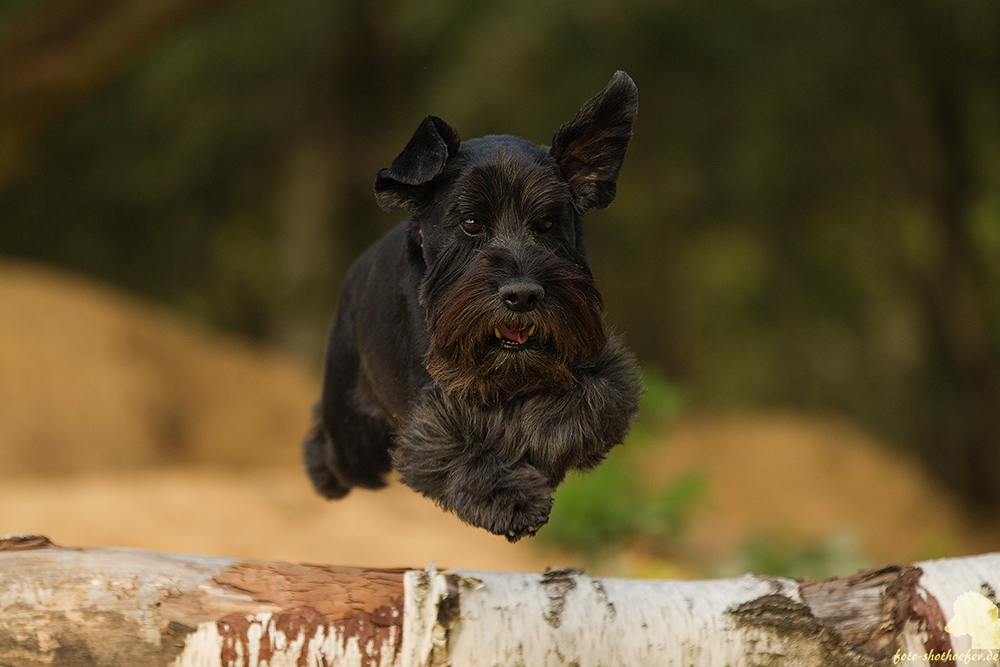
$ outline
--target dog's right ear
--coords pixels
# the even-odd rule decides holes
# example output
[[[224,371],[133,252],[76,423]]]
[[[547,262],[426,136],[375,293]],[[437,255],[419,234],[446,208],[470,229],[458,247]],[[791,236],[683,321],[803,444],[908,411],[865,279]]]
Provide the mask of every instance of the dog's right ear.
[[[556,130],[550,151],[573,192],[579,213],[591,208],[605,208],[614,200],[616,193],[616,182],[632,133],[632,127],[637,111],[637,89],[631,78],[623,71],[617,71],[605,89],[585,103],[573,119]]]
[[[438,117],[428,116],[422,122],[402,152],[393,161],[391,166],[378,172],[374,188],[377,203],[385,210],[403,209],[411,213],[419,206],[427,191],[427,184],[442,172],[448,160],[454,157],[460,145],[461,141],[456,131]]]

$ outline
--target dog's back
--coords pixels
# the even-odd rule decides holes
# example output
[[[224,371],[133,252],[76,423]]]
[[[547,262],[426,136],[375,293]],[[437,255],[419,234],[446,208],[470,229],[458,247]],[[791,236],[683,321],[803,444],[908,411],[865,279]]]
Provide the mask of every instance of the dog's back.
[[[421,361],[427,343],[415,286],[420,279],[409,256],[411,243],[408,221],[396,226],[367,249],[351,266],[345,278],[327,347],[322,395],[315,408],[315,426],[305,441],[304,452],[307,469],[317,491],[328,498],[341,498],[354,486],[376,489],[384,486],[383,476],[390,471],[391,430],[398,426],[400,416],[430,379]]]

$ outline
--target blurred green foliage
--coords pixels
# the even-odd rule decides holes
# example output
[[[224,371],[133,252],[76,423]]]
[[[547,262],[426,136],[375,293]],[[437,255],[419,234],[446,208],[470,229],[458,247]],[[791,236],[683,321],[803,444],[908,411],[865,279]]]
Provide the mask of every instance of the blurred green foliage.
[[[692,512],[706,498],[707,482],[703,475],[693,472],[680,476],[658,489],[640,479],[636,455],[649,450],[653,444],[663,444],[663,427],[680,412],[682,401],[679,392],[655,372],[643,370],[645,390],[638,420],[625,443],[612,451],[608,458],[596,469],[584,473],[572,472],[554,494],[554,503],[549,523],[538,535],[541,544],[568,549],[578,554],[590,565],[596,565],[626,545],[635,544],[653,552],[668,553],[679,545]]]
[[[682,414],[689,401],[679,385],[668,380],[656,368],[646,367],[642,369],[643,394],[640,405],[640,417],[634,425],[629,437],[629,446],[634,447],[651,447],[661,443],[664,430],[674,418]]]
[[[805,544],[782,535],[759,535],[747,540],[741,551],[732,562],[719,568],[719,573],[734,574],[752,572],[767,575],[816,580],[848,575],[873,566],[870,560],[865,557],[855,537],[848,532],[834,534],[823,540],[810,544]]]
[[[654,490],[644,489],[626,455],[616,451],[601,467],[586,473],[574,473],[557,489],[550,521],[538,536],[541,544],[565,548],[578,554],[589,564],[595,564],[627,545],[636,545],[656,553],[668,553],[675,550],[682,542],[686,525],[691,513],[704,498],[707,482],[703,476],[694,473],[677,478],[662,488]]]
[[[920,452],[938,476],[982,507],[1000,504],[1000,24],[996,0],[843,0],[712,2],[565,0],[462,3],[451,0],[247,0],[243,2],[19,0],[0,4],[0,255],[55,263],[116,283],[215,325],[252,335],[304,353],[316,365],[341,278],[352,258],[400,218],[379,212],[370,193],[374,174],[397,154],[424,115],[441,115],[465,137],[508,132],[542,143],[620,68],[632,74],[640,89],[640,113],[613,207],[588,215],[588,248],[613,323],[644,362],[683,388],[687,401],[712,406],[784,404],[838,410]],[[94,57],[133,42],[105,37],[126,23],[125,10],[163,8],[184,6],[116,59]],[[73,75],[39,92],[16,84],[61,67]]]

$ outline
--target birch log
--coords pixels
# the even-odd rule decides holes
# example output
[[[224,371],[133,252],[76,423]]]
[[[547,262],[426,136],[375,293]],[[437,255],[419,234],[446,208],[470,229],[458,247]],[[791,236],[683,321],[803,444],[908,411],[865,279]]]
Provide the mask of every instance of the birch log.
[[[890,566],[844,578],[813,582],[752,575],[714,581],[649,581],[593,578],[574,570],[550,570],[540,575],[452,570],[379,570],[247,561],[116,549],[58,549],[42,537],[0,538],[0,667],[119,665],[150,667],[445,667],[597,667],[785,665],[999,664],[1000,632],[995,605],[1000,584],[1000,554],[925,562],[909,567]]]

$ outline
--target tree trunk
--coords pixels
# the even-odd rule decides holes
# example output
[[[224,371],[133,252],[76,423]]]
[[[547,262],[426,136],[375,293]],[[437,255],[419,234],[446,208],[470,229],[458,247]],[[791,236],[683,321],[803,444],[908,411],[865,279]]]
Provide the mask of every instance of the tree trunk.
[[[971,501],[977,509],[991,513],[1000,507],[1000,352],[995,334],[997,323],[991,303],[990,277],[984,269],[985,255],[979,251],[972,229],[973,213],[983,191],[982,172],[977,170],[975,119],[971,92],[980,80],[992,80],[987,62],[962,48],[963,42],[957,35],[961,28],[952,12],[942,12],[942,3],[925,2],[904,8],[910,28],[914,58],[922,73],[928,111],[929,151],[912,151],[907,168],[918,199],[925,198],[936,225],[937,257],[925,274],[914,276],[924,327],[927,362],[925,384],[933,419],[924,454],[930,467],[955,491]]]
[[[0,538],[0,665],[126,665],[186,667],[343,666],[470,667],[500,665],[561,666],[796,665],[954,664],[958,661],[997,665],[1000,631],[987,625],[1000,583],[1000,554],[926,562],[907,568],[893,566],[818,583],[752,575],[716,581],[648,581],[593,578],[574,570],[550,570],[541,575],[449,570],[383,570],[245,561],[223,558],[161,554],[133,550],[57,548],[42,537]],[[944,628],[957,603],[966,628]],[[986,600],[987,612],[976,606],[979,596]]]

